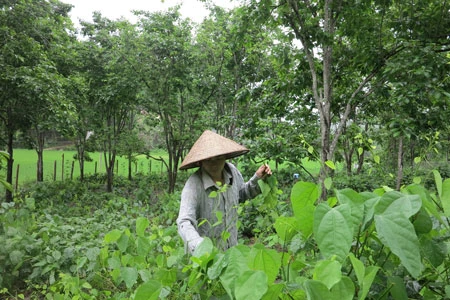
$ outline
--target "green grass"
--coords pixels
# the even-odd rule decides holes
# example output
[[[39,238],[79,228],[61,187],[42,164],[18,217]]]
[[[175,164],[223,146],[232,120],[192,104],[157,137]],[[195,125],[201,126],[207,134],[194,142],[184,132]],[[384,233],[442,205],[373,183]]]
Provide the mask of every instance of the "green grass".
[[[44,180],[55,180],[70,179],[72,171],[72,163],[73,165],[73,178],[79,178],[80,172],[78,161],[74,159],[76,151],[64,150],[44,150]],[[19,149],[14,149],[13,157],[14,155],[13,180],[15,186],[17,171],[19,176],[17,181],[19,185],[26,183],[36,181],[36,176],[37,154],[35,150]],[[147,159],[145,155],[140,155],[137,159],[137,164],[133,164],[133,174],[138,173],[161,172],[161,162],[153,159]],[[85,175],[95,174],[95,172],[100,173],[105,173],[105,167],[103,154],[99,152],[89,153],[92,160],[91,162],[85,162]],[[128,176],[128,160],[123,157],[118,157],[115,169],[116,174],[123,176]],[[151,154],[156,157],[162,157],[167,160],[167,154],[162,151],[156,151]]]
[[[60,180],[64,179],[66,180],[71,178],[72,168],[73,163],[73,172],[72,177],[75,179],[79,177],[80,173],[78,161],[73,158],[77,151],[69,150],[44,150],[44,181]],[[35,150],[21,149],[14,149],[13,185],[16,188],[16,180],[19,187],[25,184],[35,182],[36,176],[37,154]],[[147,158],[144,154],[137,157],[137,163],[133,165],[133,174],[138,173],[148,174],[151,170],[152,173],[164,173],[165,169],[161,162],[151,158]],[[104,156],[101,152],[88,153],[93,160],[89,162],[85,162],[85,175],[91,175],[96,173],[105,174]],[[122,157],[118,157],[115,169],[115,174],[122,176],[128,176],[128,162],[126,158]],[[311,173],[316,175],[320,169],[320,163],[304,159],[303,164]],[[150,154],[154,157],[161,157],[167,161],[168,157],[167,153],[163,150],[155,150]],[[269,163],[274,171],[275,165],[271,162]],[[278,169],[283,169],[286,165],[280,165]],[[0,193],[3,193],[3,187],[0,187]],[[300,168],[298,172],[303,172]]]

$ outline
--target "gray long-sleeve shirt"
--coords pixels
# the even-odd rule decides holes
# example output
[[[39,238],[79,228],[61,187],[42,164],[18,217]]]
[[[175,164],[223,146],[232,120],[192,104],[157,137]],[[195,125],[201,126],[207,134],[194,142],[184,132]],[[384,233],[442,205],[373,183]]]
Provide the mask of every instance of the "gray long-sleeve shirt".
[[[237,244],[237,207],[239,203],[257,196],[261,191],[257,182],[259,178],[256,174],[247,182],[244,182],[242,175],[232,163],[226,163],[223,173],[224,182],[227,186],[224,192],[218,192],[215,197],[210,197],[211,192],[221,189],[202,168],[199,169],[189,177],[182,191],[179,213],[177,220],[178,231],[185,244],[188,251],[192,253],[205,236],[211,238],[218,248],[224,250]]]

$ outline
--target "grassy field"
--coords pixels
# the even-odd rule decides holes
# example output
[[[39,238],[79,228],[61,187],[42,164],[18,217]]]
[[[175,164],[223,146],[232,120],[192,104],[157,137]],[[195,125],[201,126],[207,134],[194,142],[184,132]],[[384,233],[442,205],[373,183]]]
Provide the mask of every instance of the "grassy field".
[[[80,172],[79,168],[78,161],[74,159],[75,151],[63,150],[44,150],[44,180],[59,180],[79,177]],[[19,149],[14,149],[14,159],[13,180],[15,184],[17,177],[19,185],[24,183],[36,181],[36,174],[37,154],[35,150]],[[149,159],[144,155],[137,157],[137,163],[133,165],[133,173],[161,172],[161,162],[153,159]],[[85,175],[105,172],[104,158],[102,153],[89,153],[93,161],[85,162]],[[128,176],[128,160],[122,157],[118,157],[115,169],[116,174]],[[156,157],[162,157],[167,160],[167,155],[162,151],[157,151],[151,154]]]
[[[78,161],[74,159],[75,151],[71,150],[44,150],[44,181],[78,178],[80,173]],[[19,187],[26,183],[34,182],[36,179],[36,174],[37,154],[35,150],[21,149],[14,149],[13,187],[16,187],[16,180]],[[165,169],[160,161],[142,155],[137,157],[137,161],[133,166],[133,174],[138,173],[142,173],[146,174],[150,172],[162,174]],[[89,154],[93,161],[85,162],[85,175],[91,175],[97,173],[105,174],[105,169],[104,158],[102,152],[90,153]],[[118,157],[115,169],[116,174],[123,176],[128,176],[128,160],[123,157]],[[317,174],[321,166],[316,162],[309,161],[305,159],[303,163],[305,167],[313,174]],[[156,150],[150,154],[155,157],[161,157],[167,161],[167,153],[162,150]],[[269,162],[273,170],[276,167]],[[3,192],[3,187],[0,187],[0,192]]]

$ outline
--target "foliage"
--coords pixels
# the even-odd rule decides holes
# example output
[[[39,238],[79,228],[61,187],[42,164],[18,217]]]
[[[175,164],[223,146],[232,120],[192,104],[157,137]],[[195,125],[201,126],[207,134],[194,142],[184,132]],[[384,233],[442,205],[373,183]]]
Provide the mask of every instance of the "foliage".
[[[137,178],[132,182],[126,180],[119,184],[118,193],[93,193],[96,184],[62,183],[41,183],[27,195],[16,199],[15,203],[3,203],[0,213],[1,222],[0,241],[4,246],[0,251],[2,262],[1,293],[11,297],[25,297],[24,290],[31,299],[43,297],[55,299],[79,298],[84,299],[184,299],[215,297],[229,299],[336,299],[377,299],[381,295],[398,299],[408,298],[441,299],[449,296],[449,251],[450,181],[434,171],[435,192],[417,184],[406,185],[401,191],[393,191],[387,187],[359,192],[346,188],[335,190],[326,202],[318,203],[320,186],[300,180],[292,186],[288,199],[284,199],[275,177],[261,185],[263,194],[253,201],[262,223],[255,226],[255,238],[225,251],[219,251],[209,239],[205,239],[192,256],[186,255],[175,224],[178,206],[177,195],[162,193],[157,197],[148,197],[158,192],[157,184],[149,189],[147,177]],[[240,211],[245,217],[248,201]]]

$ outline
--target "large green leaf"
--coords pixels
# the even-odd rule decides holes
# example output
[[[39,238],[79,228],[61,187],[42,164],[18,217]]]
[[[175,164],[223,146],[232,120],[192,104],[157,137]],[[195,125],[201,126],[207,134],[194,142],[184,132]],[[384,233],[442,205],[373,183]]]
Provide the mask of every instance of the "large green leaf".
[[[441,202],[444,212],[445,216],[450,217],[450,178],[446,179],[445,179],[442,184],[442,189]]]
[[[256,271],[248,270],[241,274],[237,279],[235,285],[235,300],[259,300],[265,294],[268,289],[267,279],[267,275],[262,271]]]
[[[211,239],[207,237],[205,237],[200,244],[196,247],[194,251],[193,256],[191,256],[191,260],[194,262],[194,266],[200,265],[202,268],[206,268],[206,267],[209,262],[210,261],[214,259],[214,253],[213,255],[214,247],[213,243]]]
[[[295,217],[299,220],[298,225],[298,229],[302,232],[303,236],[308,237],[312,234],[313,230],[313,218],[315,207],[315,203],[319,196],[320,191],[317,185],[312,183],[299,181],[294,186],[291,191],[291,197],[290,197]]]
[[[351,253],[349,256],[358,281],[360,287],[358,295],[358,299],[362,300],[366,298],[374,279],[380,267],[373,266],[369,266],[367,269],[363,266],[365,265]]]
[[[409,217],[416,213],[420,209],[421,201],[418,195],[404,195],[398,192],[389,192],[382,196],[380,200],[376,205],[374,219],[378,235],[383,244],[390,248],[392,252],[400,258],[401,262],[413,277],[417,278],[421,273],[423,267],[421,262],[421,258],[418,239],[415,232],[413,224],[410,222]]]
[[[219,253],[219,254],[215,256],[213,265],[212,266],[208,268],[207,274],[209,278],[209,279],[214,280],[220,276],[220,275],[227,265],[227,261],[224,254],[223,253]]]
[[[342,276],[341,265],[338,261],[334,260],[324,260],[318,262],[314,268],[313,277],[314,280],[320,281],[326,285],[329,290],[337,283],[341,280]]]
[[[442,178],[439,172],[440,171],[434,170],[433,169],[433,173],[435,178],[436,189],[438,193],[439,197],[441,197],[442,193]]]
[[[347,203],[331,209],[327,204],[321,203],[316,207],[314,218],[314,235],[322,254],[325,258],[329,258],[335,255],[342,261],[346,258],[350,249],[352,243],[353,233],[352,227],[348,224],[347,220],[349,220],[351,214],[350,207]]]
[[[116,229],[114,229],[106,234],[104,238],[104,242],[107,244],[110,243],[115,242],[121,237],[122,233],[120,230]]]
[[[145,231],[149,225],[150,224],[148,219],[143,217],[138,217],[136,221],[136,232],[138,236],[144,236]]]
[[[134,297],[134,300],[157,300],[159,297],[162,287],[161,283],[158,283],[160,282],[153,280],[151,280],[144,283],[137,288],[136,293]]]
[[[435,203],[435,202],[430,194],[430,193],[424,186],[416,184],[411,184],[404,188],[402,191],[404,193],[419,195],[422,201],[422,206],[431,214],[437,219],[435,220],[441,220],[441,216]],[[441,182],[441,186],[440,188],[442,192],[442,180]],[[440,194],[442,193],[441,191]]]
[[[309,300],[352,300],[354,295],[355,288],[350,278],[346,277],[342,277],[342,279],[337,283],[329,290],[325,284],[319,281],[313,280],[306,280],[304,285],[305,285],[306,292]]]
[[[294,213],[294,215],[299,216],[301,215],[304,208],[310,206],[314,206],[314,204],[317,200],[319,196],[319,189],[317,185],[309,182],[305,182],[299,181],[293,187],[291,191],[291,197],[290,197]]]
[[[227,267],[220,276],[220,281],[230,297],[233,299],[234,295],[235,286],[236,280],[242,274],[249,269],[247,262],[247,256],[241,251],[239,247],[233,247],[228,249],[225,254],[225,258],[227,263]]]
[[[286,242],[290,242],[294,236],[298,233],[299,233],[300,221],[295,217],[278,217],[275,222],[274,227],[278,235],[282,240]]]
[[[121,277],[124,281],[128,289],[132,289],[131,288],[137,281],[138,276],[138,272],[136,268],[130,267],[123,267],[120,269],[120,273]]]
[[[259,270],[263,271],[267,275],[268,281],[270,284],[274,282],[279,272],[281,265],[281,255],[275,250],[265,248],[263,245],[257,244],[252,247],[252,248],[249,254],[248,259],[248,266],[253,270]]]
[[[361,225],[363,220],[364,214],[364,200],[366,199],[355,191],[350,189],[344,189],[336,191],[336,196],[338,200],[341,204],[348,204],[351,209],[351,218],[353,230],[354,234],[358,232],[358,229]]]

